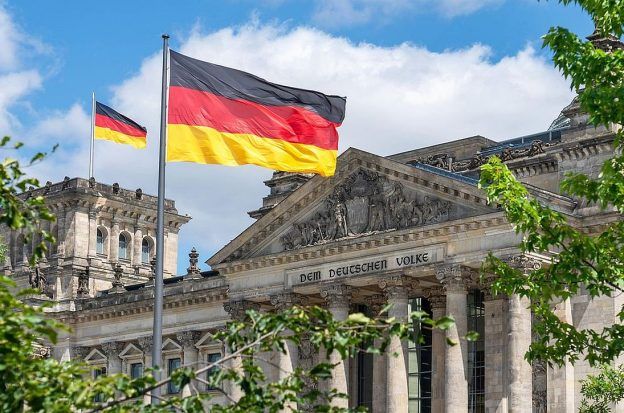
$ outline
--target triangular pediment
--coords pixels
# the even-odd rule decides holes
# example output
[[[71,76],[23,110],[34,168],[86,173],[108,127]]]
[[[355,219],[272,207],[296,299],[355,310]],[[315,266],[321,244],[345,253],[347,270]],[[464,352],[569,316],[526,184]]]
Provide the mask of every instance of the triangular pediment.
[[[214,337],[214,333],[212,332],[206,332],[195,345],[196,348],[201,349],[199,348],[211,347],[216,346],[221,344],[220,342],[215,340]]]
[[[128,358],[141,357],[143,356],[143,352],[135,345],[131,343],[128,343],[119,355],[119,357],[123,359]]]
[[[107,361],[107,357],[101,352],[97,349],[92,349],[84,359],[85,362],[89,364],[93,364],[104,363]]]
[[[169,338],[168,338],[163,342],[162,347],[162,351],[165,352],[178,352],[183,350],[182,346],[173,340]]]
[[[295,191],[207,261],[210,265],[268,255],[354,238],[366,237],[382,232],[397,231],[437,224],[493,212],[493,208],[487,206],[484,195],[476,186],[476,181],[457,174],[429,168],[419,168],[351,148],[339,157],[337,172],[332,178],[314,177]]]

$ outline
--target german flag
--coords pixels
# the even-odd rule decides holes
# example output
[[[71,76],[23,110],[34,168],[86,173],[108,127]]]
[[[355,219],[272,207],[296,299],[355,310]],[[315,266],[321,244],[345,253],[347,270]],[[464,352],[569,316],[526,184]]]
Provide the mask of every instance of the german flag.
[[[129,118],[121,114],[109,107],[96,101],[96,108],[94,122],[94,137],[97,139],[109,140],[119,143],[132,145],[136,148],[146,148],[146,137],[147,133],[145,127],[141,126]]]
[[[319,92],[278,85],[248,73],[198,60],[170,51],[171,63],[169,95],[167,161],[187,161],[196,163],[234,165],[253,164],[281,171],[312,173],[328,176],[334,175],[338,146],[338,134],[336,129],[344,119],[346,98],[326,95]]]

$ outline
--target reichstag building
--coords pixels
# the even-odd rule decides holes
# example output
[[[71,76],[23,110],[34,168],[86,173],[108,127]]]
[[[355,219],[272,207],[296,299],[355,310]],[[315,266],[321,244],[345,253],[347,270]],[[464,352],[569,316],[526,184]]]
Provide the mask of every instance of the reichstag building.
[[[191,250],[186,274],[177,274],[178,232],[191,218],[178,212],[174,200],[166,201],[163,367],[168,372],[184,364],[213,362],[223,355],[223,347],[212,335],[247,309],[278,310],[294,305],[322,305],[342,320],[351,312],[374,313],[387,304],[393,304],[389,314],[404,319],[410,310],[426,310],[436,317],[453,314],[457,326],[446,333],[423,329],[424,343],[406,340],[398,357],[361,354],[338,365],[330,385],[349,394],[348,406],[366,406],[374,413],[460,412],[574,412],[580,404],[580,381],[592,370],[582,361],[561,367],[527,363],[523,356],[531,342],[531,312],[526,301],[516,296],[494,296],[477,272],[489,252],[526,271],[550,263],[550,257],[521,255],[518,249],[519,239],[498,208],[489,205],[477,184],[479,167],[492,155],[498,155],[537,199],[566,215],[574,225],[594,234],[617,216],[559,193],[559,183],[566,172],[581,171],[596,176],[603,162],[613,155],[614,130],[590,127],[575,98],[545,132],[499,142],[476,136],[383,157],[351,147],[339,157],[336,174],[332,178],[277,172],[265,184],[270,189],[259,208],[248,213],[257,221],[207,260],[212,271],[198,270],[199,252]],[[49,350],[51,358],[83,360],[93,367],[93,375],[124,372],[135,377],[151,364],[153,279],[152,270],[156,222],[156,197],[79,177],[33,189],[31,195],[43,195],[58,219],[49,229],[59,242],[50,248],[49,255],[32,270],[26,265],[32,246],[22,247],[22,234],[3,232],[11,250],[3,269],[25,287],[31,285],[41,292],[35,301],[52,301],[51,314],[72,328]],[[617,320],[622,298],[600,297],[592,300],[585,293],[555,305],[561,318],[581,329],[609,325]],[[272,356],[283,369],[311,365],[318,356],[306,344]],[[457,339],[473,329],[481,334],[479,340],[448,347],[445,337]],[[233,387],[226,390],[234,399],[240,390]],[[187,392],[169,385],[168,393]],[[277,379],[282,372],[276,369],[268,374]],[[227,402],[215,392],[215,402]]]

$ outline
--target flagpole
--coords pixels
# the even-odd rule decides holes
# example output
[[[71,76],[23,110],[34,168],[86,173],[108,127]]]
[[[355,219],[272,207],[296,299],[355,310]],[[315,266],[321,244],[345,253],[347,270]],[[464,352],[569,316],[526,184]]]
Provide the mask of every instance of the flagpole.
[[[156,256],[156,263],[154,284],[153,331],[152,354],[152,367],[156,368],[161,365],[162,347],[162,328],[163,306],[163,280],[164,246],[164,214],[165,192],[165,159],[167,132],[166,128],[167,124],[167,112],[169,81],[168,71],[169,69],[169,49],[168,42],[169,36],[163,33],[163,60],[162,79],[161,112],[159,156],[158,192],[157,213]],[[151,404],[158,404],[158,397],[161,392],[159,387],[152,391]],[[155,370],[154,374],[156,381],[159,381],[161,376],[160,372]]]
[[[90,151],[89,166],[89,172],[88,177],[89,179],[94,176],[93,174],[94,152],[94,144],[95,122],[95,118],[96,106],[95,95],[92,91],[92,100],[91,131]]]

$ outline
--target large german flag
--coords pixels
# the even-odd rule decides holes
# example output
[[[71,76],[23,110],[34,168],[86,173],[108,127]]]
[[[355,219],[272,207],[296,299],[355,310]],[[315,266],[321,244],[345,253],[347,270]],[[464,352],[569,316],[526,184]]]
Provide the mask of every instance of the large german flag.
[[[121,114],[109,107],[96,101],[96,110],[94,122],[94,137],[97,139],[109,140],[119,143],[132,145],[137,148],[146,148],[146,137],[147,133],[145,127],[141,126],[129,118]]]
[[[338,134],[336,129],[344,120],[346,98],[335,96],[328,96],[318,92],[279,85],[245,72],[197,60],[172,51],[169,94],[167,161],[187,161],[199,163],[233,165],[253,164],[281,171],[318,173],[323,176],[334,175],[338,145]]]

